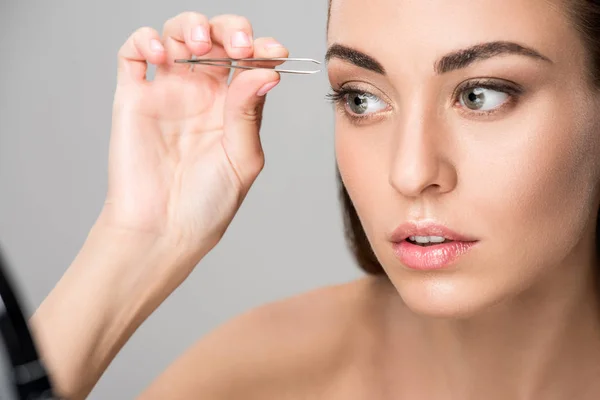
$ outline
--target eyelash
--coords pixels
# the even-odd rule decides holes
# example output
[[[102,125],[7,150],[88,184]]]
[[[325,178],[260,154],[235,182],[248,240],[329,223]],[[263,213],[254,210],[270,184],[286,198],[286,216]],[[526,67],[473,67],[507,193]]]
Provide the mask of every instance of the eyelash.
[[[357,88],[347,87],[343,87],[338,89],[331,87],[331,92],[326,95],[326,99],[341,109],[351,122],[356,125],[362,122],[366,122],[378,117],[377,113],[372,114],[360,115],[360,116],[349,112],[346,108],[347,97],[350,95],[374,96],[380,98],[367,91],[361,90]]]
[[[502,110],[507,106],[513,105],[522,95],[524,91],[522,87],[514,83],[503,83],[495,79],[485,78],[487,79],[477,79],[469,81],[459,87],[452,95],[453,100],[452,104],[463,108],[460,104],[460,96],[466,91],[477,88],[481,88],[499,92],[509,95],[508,99],[500,106],[494,110],[479,111],[471,110],[463,112],[482,116],[489,116]],[[352,114],[346,110],[345,104],[349,95],[358,95],[379,97],[367,91],[346,86],[338,89],[331,87],[331,92],[325,96],[328,101],[343,108],[344,112],[352,121],[357,122],[365,121],[370,119],[377,118],[377,113],[362,115]]]

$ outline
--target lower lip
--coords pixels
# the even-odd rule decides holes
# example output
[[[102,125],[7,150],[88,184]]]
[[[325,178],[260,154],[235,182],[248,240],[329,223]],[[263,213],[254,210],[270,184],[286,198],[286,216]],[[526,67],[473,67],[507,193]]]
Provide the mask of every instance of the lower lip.
[[[436,245],[426,246],[415,245],[405,240],[398,243],[394,243],[394,252],[401,262],[409,268],[417,270],[434,270],[446,268],[450,266],[461,256],[468,252],[478,242],[465,242],[457,241],[442,243]]]

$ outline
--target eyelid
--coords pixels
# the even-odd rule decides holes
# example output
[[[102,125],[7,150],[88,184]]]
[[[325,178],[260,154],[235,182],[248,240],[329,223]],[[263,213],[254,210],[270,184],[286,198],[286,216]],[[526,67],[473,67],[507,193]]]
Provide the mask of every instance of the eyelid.
[[[460,113],[466,116],[481,118],[486,117],[491,117],[516,104],[521,101],[525,90],[523,86],[508,80],[496,78],[472,78],[458,85],[454,91],[451,98],[453,108],[460,102],[460,98],[465,91],[475,88],[481,88],[508,94],[508,99],[498,107],[490,110],[479,111],[466,108],[462,106],[457,106]]]
[[[489,77],[475,77],[464,81],[457,85],[451,96],[452,104],[457,100],[462,92],[466,90],[478,87],[485,88],[490,90],[501,91],[513,96],[521,96],[525,90],[521,84],[505,79]],[[361,93],[370,94],[385,102],[389,106],[391,110],[395,109],[393,100],[386,95],[386,93],[373,84],[360,81],[347,81],[332,89],[336,91],[346,91],[354,93]],[[377,90],[372,90],[373,87]]]
[[[517,96],[523,94],[524,88],[520,85],[511,81],[503,79],[486,77],[479,78],[471,78],[459,84],[454,91],[452,97],[454,99],[458,98],[459,95],[466,90],[476,88],[484,88],[490,90],[499,91],[504,92],[512,96]]]
[[[373,95],[386,103],[390,106],[394,105],[393,104],[392,100],[387,96],[383,90],[379,89],[376,85],[362,81],[347,81],[337,86],[336,90],[344,90],[352,92],[364,93]]]
[[[382,102],[385,107],[381,110],[374,112],[366,114],[356,114],[346,109],[346,105],[344,105],[344,109],[347,114],[349,114],[350,118],[357,120],[364,120],[371,119],[379,117],[385,113],[389,113],[393,108],[388,101],[382,98],[383,96],[373,93],[373,91],[359,88],[349,85],[347,86],[343,86],[339,89],[336,89],[338,96],[345,97],[349,94],[363,95],[369,98],[373,97],[379,101]]]
[[[337,88],[331,87],[332,92],[326,96],[335,105],[337,110],[341,111],[348,121],[355,126],[360,126],[376,121],[380,121],[383,117],[390,112],[392,108],[390,104],[377,95],[372,93],[372,91],[359,88],[352,85],[346,85],[344,84]],[[348,94],[358,94],[376,97],[379,101],[383,102],[386,107],[382,110],[366,114],[357,114],[348,109],[347,98]]]
[[[509,99],[503,105],[496,109],[488,111],[465,110],[461,112],[473,115],[491,115],[497,113],[519,101],[525,91],[523,86],[515,82],[506,79],[487,77],[475,77],[464,81],[457,85],[453,91],[450,99],[452,106],[455,106],[464,91],[474,88],[482,88],[505,93],[509,95]],[[394,104],[388,96],[373,84],[360,81],[347,81],[339,85],[332,85],[331,89],[336,93],[338,98],[340,93],[345,97],[348,93],[355,94],[362,94],[371,95],[376,97],[387,105],[386,109],[369,114],[361,115],[350,112],[344,107],[344,111],[350,119],[359,123],[382,118],[384,114],[387,114],[395,109]]]

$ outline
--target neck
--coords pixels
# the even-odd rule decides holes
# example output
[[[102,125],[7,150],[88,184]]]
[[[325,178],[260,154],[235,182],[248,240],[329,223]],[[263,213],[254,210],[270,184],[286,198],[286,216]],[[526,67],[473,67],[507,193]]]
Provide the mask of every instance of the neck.
[[[592,398],[600,398],[600,318],[596,258],[578,256],[564,263],[546,276],[543,281],[512,299],[499,304],[472,318],[460,320],[434,319],[410,314],[419,333],[418,360],[431,379],[427,385],[435,385],[432,389],[444,398],[475,399],[568,399],[577,398],[583,400],[594,394]],[[593,254],[593,251],[583,252],[577,254]],[[456,397],[448,397],[449,392]]]

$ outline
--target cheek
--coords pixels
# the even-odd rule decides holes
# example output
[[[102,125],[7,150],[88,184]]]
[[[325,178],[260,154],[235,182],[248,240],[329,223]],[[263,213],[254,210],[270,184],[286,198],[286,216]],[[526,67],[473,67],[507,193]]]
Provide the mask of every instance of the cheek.
[[[489,233],[490,259],[502,259],[504,271],[512,267],[518,269],[523,273],[534,272],[549,265],[555,265],[563,260],[581,239],[596,206],[597,157],[595,153],[597,147],[590,135],[592,128],[578,122],[591,120],[584,118],[571,105],[547,103],[539,105],[517,124],[511,124],[512,131],[490,132],[493,136],[504,137],[498,146],[485,146],[489,150],[471,151],[472,156],[462,170],[465,187],[465,198],[472,196],[471,205],[475,219],[480,221],[480,230]]]
[[[595,211],[597,196],[599,134],[589,122],[587,126],[581,122],[594,120],[581,112],[584,102],[571,98],[565,102],[537,101],[535,107],[522,111],[519,116],[499,122],[448,127],[449,135],[456,134],[455,144],[445,156],[452,160],[459,177],[457,186],[440,199],[439,209],[454,217],[453,222],[485,242],[485,257],[476,264],[489,266],[474,274],[482,278],[492,271],[493,281],[524,285],[546,266],[560,262],[582,237],[588,221]],[[335,138],[336,154],[341,176],[355,207],[365,231],[383,262],[395,263],[379,245],[385,242],[385,235],[405,218],[407,200],[389,184],[390,150],[390,138],[394,135],[393,126],[385,123],[357,129],[338,116]]]
[[[363,226],[368,236],[372,237],[371,233],[378,233],[387,226],[382,224],[382,219],[388,218],[393,222],[399,223],[390,213],[398,208],[394,204],[394,193],[388,181],[388,171],[386,160],[389,155],[389,145],[382,131],[387,129],[383,126],[357,128],[342,120],[336,123],[335,144],[337,162],[341,177],[352,201]]]

